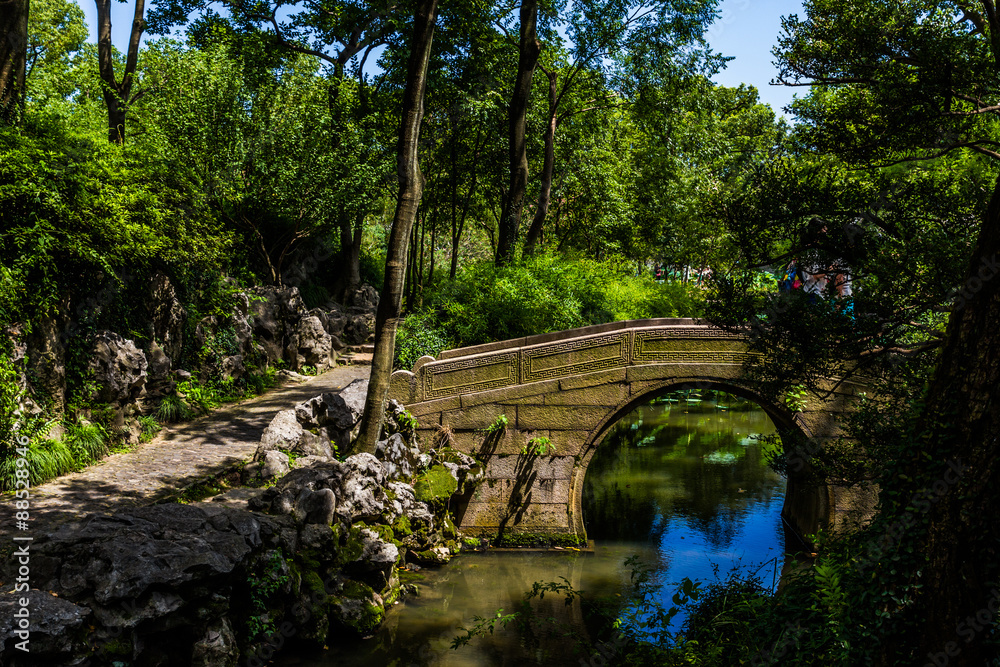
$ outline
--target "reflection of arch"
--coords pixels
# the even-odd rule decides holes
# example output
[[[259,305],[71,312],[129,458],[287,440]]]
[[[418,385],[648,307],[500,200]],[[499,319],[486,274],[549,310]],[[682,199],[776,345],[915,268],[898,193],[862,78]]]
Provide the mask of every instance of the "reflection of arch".
[[[797,432],[803,436],[807,435],[792,413],[768,401],[755,392],[731,378],[704,377],[696,378],[683,378],[671,377],[649,386],[644,392],[634,395],[611,411],[594,430],[581,449],[580,464],[576,469],[571,489],[570,505],[573,509],[574,527],[577,532],[586,534],[582,510],[584,482],[593,457],[611,429],[633,410],[670,391],[681,389],[709,389],[720,390],[750,400],[763,410],[779,430]],[[814,510],[819,513],[826,513],[825,494],[818,494],[813,503],[821,503]],[[793,472],[788,481],[788,489],[802,488],[803,484]],[[790,505],[801,504],[804,499],[800,491],[790,502],[786,494],[786,510]],[[795,526],[800,533],[815,532],[815,527]],[[789,515],[794,516],[801,513],[790,507]]]
[[[743,364],[750,354],[742,337],[696,320],[668,319],[619,322],[442,352],[437,359],[423,356],[410,371],[396,371],[390,381],[390,397],[401,401],[419,421],[422,442],[435,442],[444,431],[453,447],[481,456],[486,478],[458,509],[461,529],[477,535],[501,531],[586,534],[580,514],[582,485],[593,451],[607,430],[629,410],[673,386],[710,386],[743,396],[762,406],[779,429],[792,429],[816,442],[838,435],[837,414],[850,410],[858,387],[829,383],[830,395],[811,397],[804,411],[793,414],[755,394],[743,380]],[[839,528],[846,518],[863,518],[875,504],[871,495],[858,504],[856,495],[825,485],[810,485],[803,479],[788,479],[784,517],[803,535],[820,527]],[[484,449],[483,431],[503,413],[511,429],[506,437]],[[525,446],[530,437],[549,438],[553,451],[527,456]]]

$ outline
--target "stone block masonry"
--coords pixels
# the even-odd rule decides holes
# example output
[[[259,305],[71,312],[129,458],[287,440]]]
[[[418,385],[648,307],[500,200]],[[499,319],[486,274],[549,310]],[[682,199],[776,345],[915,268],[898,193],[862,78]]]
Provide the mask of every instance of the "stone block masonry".
[[[715,388],[744,396],[760,404],[779,428],[794,429],[815,442],[838,436],[837,416],[850,410],[860,388],[845,382],[824,399],[810,400],[804,412],[794,413],[757,395],[743,378],[743,364],[751,353],[741,336],[693,319],[659,319],[619,322],[441,352],[438,359],[423,356],[411,371],[398,371],[392,376],[390,397],[400,401],[418,418],[424,439],[447,435],[458,450],[477,456],[485,465],[486,479],[458,512],[461,529],[467,533],[489,535],[504,531],[587,535],[581,513],[582,489],[588,465],[608,430],[631,409],[670,389],[688,387]],[[867,518],[872,510],[871,490],[857,492],[790,478],[784,515],[802,536],[822,528],[841,529]],[[486,430],[501,414],[507,417],[508,431],[487,439]]]

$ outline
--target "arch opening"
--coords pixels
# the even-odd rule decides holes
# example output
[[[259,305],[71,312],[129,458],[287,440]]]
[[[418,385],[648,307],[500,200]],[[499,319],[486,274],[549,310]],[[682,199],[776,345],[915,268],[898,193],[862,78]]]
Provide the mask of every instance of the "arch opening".
[[[590,453],[582,486],[581,519],[589,536],[599,547],[641,554],[655,569],[667,592],[683,577],[712,581],[716,572],[722,577],[735,566],[747,572],[757,571],[763,587],[775,587],[785,559],[786,543],[792,539],[781,517],[787,481],[767,464],[777,428],[768,411],[742,391],[738,394],[715,385],[668,387],[646,396],[607,426]]]

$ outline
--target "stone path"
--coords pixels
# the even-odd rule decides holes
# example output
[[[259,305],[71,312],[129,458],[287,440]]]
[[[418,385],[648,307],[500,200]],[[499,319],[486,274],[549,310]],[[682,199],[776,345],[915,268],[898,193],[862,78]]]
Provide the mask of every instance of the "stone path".
[[[29,530],[20,534],[38,536],[47,532],[55,525],[78,519],[92,512],[105,512],[154,503],[197,481],[222,472],[240,461],[249,459],[255,451],[263,431],[277,412],[321,393],[339,390],[355,379],[369,377],[369,366],[342,366],[330,370],[305,382],[294,382],[260,396],[227,406],[196,420],[166,427],[152,440],[127,453],[111,455],[82,471],[53,479],[32,490],[31,496]],[[0,536],[14,532],[15,510],[12,493],[0,496]]]

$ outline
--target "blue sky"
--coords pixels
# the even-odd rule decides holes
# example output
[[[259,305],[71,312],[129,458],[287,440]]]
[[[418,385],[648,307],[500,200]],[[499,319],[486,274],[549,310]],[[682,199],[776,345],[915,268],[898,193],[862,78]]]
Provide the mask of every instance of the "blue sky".
[[[721,17],[709,30],[709,41],[714,50],[724,55],[734,57],[725,70],[714,78],[718,83],[729,86],[747,83],[756,86],[760,92],[761,101],[770,104],[780,116],[782,108],[790,102],[796,89],[779,86],[770,86],[769,82],[776,74],[771,50],[780,33],[780,16],[801,12],[802,0],[722,0]],[[112,37],[116,46],[123,50],[127,47],[128,35],[134,6],[132,2],[123,3],[113,2],[112,7]],[[93,41],[96,41],[96,10],[94,0],[81,0]]]
[[[802,89],[768,85],[777,74],[771,51],[780,33],[781,17],[791,14],[802,14],[802,0],[723,0],[721,7],[721,18],[709,30],[709,42],[713,49],[723,55],[735,57],[725,70],[715,77],[715,81],[726,86],[735,86],[745,82],[758,88],[762,102],[771,104],[777,114],[781,115],[781,109],[791,101],[794,93]]]

